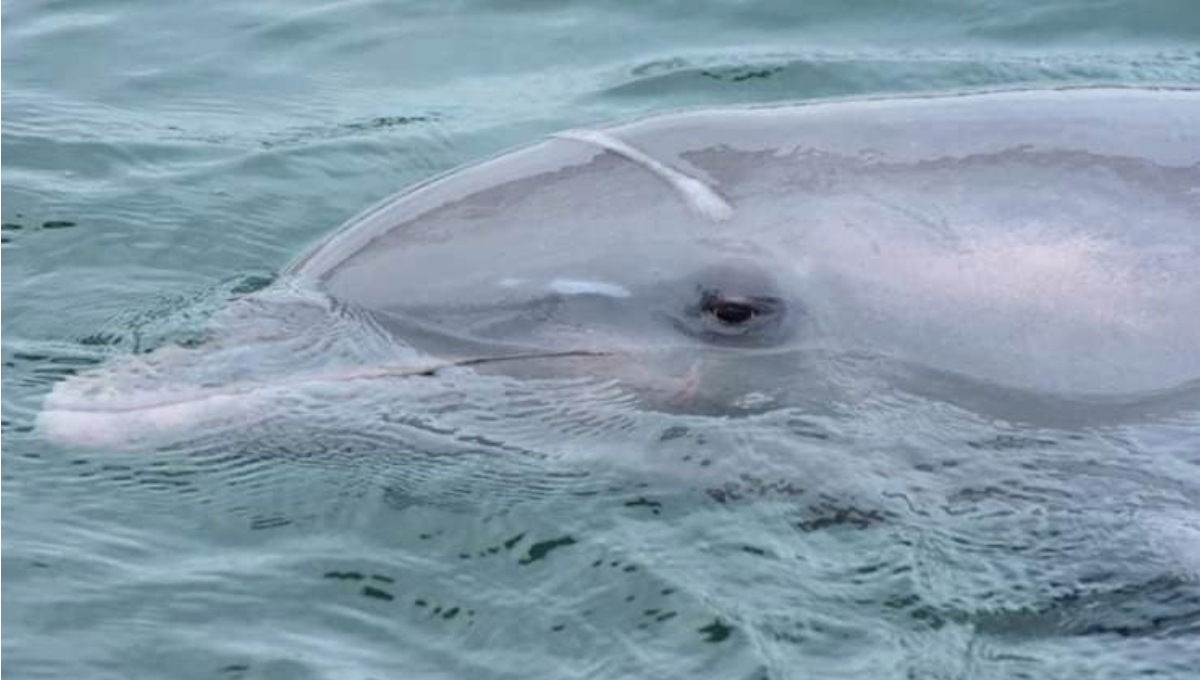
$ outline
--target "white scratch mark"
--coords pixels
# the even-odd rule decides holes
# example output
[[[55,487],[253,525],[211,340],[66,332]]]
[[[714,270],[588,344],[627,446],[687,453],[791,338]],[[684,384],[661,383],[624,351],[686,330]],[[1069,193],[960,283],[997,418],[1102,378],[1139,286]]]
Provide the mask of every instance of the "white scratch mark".
[[[592,294],[618,298],[627,298],[631,297],[630,291],[621,285],[605,282],[576,279],[556,278],[549,283],[548,287],[551,292],[566,295]]]
[[[551,136],[558,138],[584,142],[618,154],[640,165],[655,174],[674,188],[688,206],[705,218],[715,221],[725,221],[733,215],[733,209],[725,199],[706,183],[665,164],[621,140],[607,133],[595,130],[570,130],[557,133]]]

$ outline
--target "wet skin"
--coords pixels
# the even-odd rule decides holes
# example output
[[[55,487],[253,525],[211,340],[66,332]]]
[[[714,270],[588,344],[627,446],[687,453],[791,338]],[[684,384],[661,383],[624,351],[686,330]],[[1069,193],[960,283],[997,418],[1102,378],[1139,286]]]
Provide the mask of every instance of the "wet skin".
[[[1097,89],[1003,93],[710,111],[660,116],[607,129],[565,133],[400,193],[353,220],[291,264],[276,287],[215,322],[213,347],[154,360],[149,379],[119,362],[79,383],[59,385],[46,404],[57,434],[98,427],[107,412],[153,407],[159,394],[183,403],[196,383],[178,376],[204,374],[207,396],[251,392],[256,385],[427,375],[457,364],[519,377],[605,375],[629,389],[657,395],[648,405],[703,403],[706,411],[755,393],[774,403],[816,394],[857,372],[954,400],[996,390],[1056,398],[1134,400],[1192,387],[1200,380],[1200,229],[1200,93],[1188,90]],[[327,357],[314,352],[287,370],[241,371],[236,381],[221,378],[231,350],[287,354],[306,333],[333,335]],[[289,315],[290,295],[317,310],[281,334],[268,320]],[[81,413],[89,424],[70,424]]]

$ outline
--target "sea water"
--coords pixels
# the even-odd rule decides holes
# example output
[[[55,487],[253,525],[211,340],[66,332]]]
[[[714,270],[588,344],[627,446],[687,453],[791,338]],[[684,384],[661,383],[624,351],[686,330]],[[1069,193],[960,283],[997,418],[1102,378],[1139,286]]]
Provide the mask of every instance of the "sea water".
[[[227,300],[264,287],[293,256],[355,212],[401,187],[558,130],[684,107],[995,87],[1200,82],[1200,6],[1191,0],[884,2],[399,1],[185,3],[97,0],[6,2],[3,32],[3,671],[13,678],[1027,678],[1196,677],[1200,658],[1200,414],[1188,407],[1154,419],[1079,429],[1032,429],[894,393],[825,414],[783,409],[732,419],[645,414],[597,386],[533,408],[502,386],[459,393],[451,379],[389,419],[388,437],[361,428],[300,439],[286,423],[259,422],[255,444],[209,432],[184,446],[124,452],[51,445],[31,425],[52,383],[113,357],[199,340],[204,320]]]

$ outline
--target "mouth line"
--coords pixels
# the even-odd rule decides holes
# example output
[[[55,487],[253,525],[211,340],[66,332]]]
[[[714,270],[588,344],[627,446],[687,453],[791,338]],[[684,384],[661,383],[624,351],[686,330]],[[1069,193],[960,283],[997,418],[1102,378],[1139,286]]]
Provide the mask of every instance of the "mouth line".
[[[371,367],[322,370],[263,382],[241,381],[219,386],[188,388],[174,398],[153,399],[153,391],[146,395],[147,401],[126,405],[112,405],[97,407],[85,405],[85,401],[102,401],[112,397],[101,392],[94,395],[50,393],[43,408],[51,411],[115,415],[190,405],[211,400],[229,399],[281,388],[295,388],[310,384],[363,380],[377,380],[390,378],[431,377],[446,369],[509,362],[570,358],[613,356],[614,352],[591,350],[565,350],[549,352],[533,352],[439,360],[426,364],[387,364]]]
[[[434,376],[439,371],[447,368],[471,366],[512,361],[518,361],[548,359],[590,357],[602,357],[613,356],[614,352],[593,350],[565,350],[554,352],[535,352],[507,355],[477,357],[455,360],[451,360],[415,373],[401,374],[406,375]]]

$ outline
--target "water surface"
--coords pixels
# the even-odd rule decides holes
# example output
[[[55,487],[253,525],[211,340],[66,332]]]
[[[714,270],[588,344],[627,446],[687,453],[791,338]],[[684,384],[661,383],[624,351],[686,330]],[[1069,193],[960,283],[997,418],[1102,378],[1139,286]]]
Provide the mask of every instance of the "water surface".
[[[3,32],[3,511],[4,670],[15,678],[715,677],[734,678],[1191,677],[1200,665],[1200,408],[1142,422],[1073,430],[1024,428],[892,393],[833,415],[778,411],[732,422],[631,413],[617,397],[589,392],[593,413],[547,411],[489,421],[484,394],[454,413],[455,438],[427,427],[446,412],[434,393],[410,418],[406,442],[360,432],[300,441],[265,422],[262,443],[233,446],[217,435],[168,450],[119,453],[52,447],[30,430],[38,405],[54,381],[113,356],[196,339],[206,317],[230,298],[261,288],[300,250],[362,208],[408,184],[560,129],[683,107],[989,87],[1107,83],[1200,83],[1200,9],[1191,0],[882,2],[381,2],[142,2],[26,0],[6,3]]]

